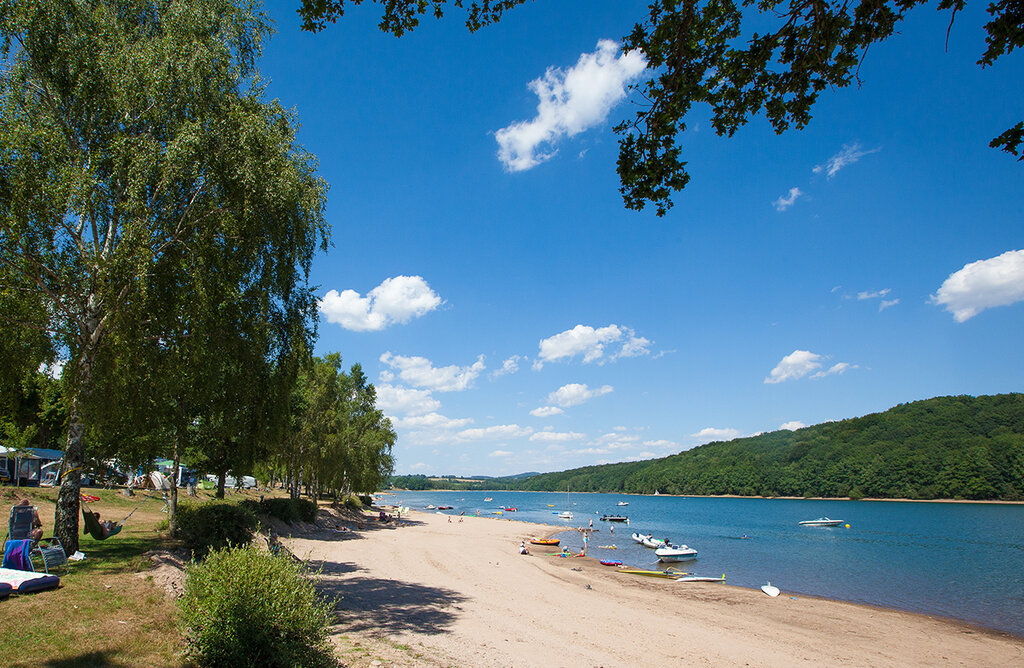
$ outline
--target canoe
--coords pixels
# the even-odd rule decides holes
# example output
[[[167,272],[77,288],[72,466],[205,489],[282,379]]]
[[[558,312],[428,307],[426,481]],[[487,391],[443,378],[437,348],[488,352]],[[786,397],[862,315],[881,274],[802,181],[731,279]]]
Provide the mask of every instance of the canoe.
[[[689,573],[673,569],[659,570],[631,569],[620,569],[616,572],[622,573],[670,579],[675,579],[681,576],[691,575]]]
[[[560,543],[560,539],[548,539],[532,538],[529,542],[536,545],[556,546]]]

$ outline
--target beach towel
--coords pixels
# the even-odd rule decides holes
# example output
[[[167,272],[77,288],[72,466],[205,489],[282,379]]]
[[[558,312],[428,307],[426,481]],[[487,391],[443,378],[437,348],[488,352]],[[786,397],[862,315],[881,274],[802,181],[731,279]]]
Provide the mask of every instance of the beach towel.
[[[34,571],[30,557],[30,553],[33,541],[29,540],[8,540],[5,544],[4,556],[2,564],[2,568],[30,572]]]

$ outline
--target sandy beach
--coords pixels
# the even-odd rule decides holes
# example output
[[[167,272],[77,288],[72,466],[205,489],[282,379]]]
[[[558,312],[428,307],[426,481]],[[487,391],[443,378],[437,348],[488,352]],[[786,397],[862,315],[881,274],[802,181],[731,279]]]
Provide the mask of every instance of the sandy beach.
[[[286,541],[295,554],[321,568],[319,588],[336,599],[340,620],[333,640],[345,649],[350,665],[443,666],[635,666],[652,663],[694,666],[1024,666],[1024,639],[939,618],[790,594],[771,598],[758,591],[716,583],[683,583],[623,574],[592,559],[547,556],[553,549],[532,545],[529,557],[518,554],[519,541],[565,529],[501,519],[466,517],[414,512],[399,525],[371,522],[351,533],[323,531]],[[363,649],[366,653],[366,664],[353,661]]]

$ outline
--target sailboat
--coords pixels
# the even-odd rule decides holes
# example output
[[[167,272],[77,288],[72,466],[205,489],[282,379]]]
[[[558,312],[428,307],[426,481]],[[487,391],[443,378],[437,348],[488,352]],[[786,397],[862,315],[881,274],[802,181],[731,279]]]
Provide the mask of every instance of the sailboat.
[[[571,506],[569,492],[569,485],[567,485],[567,510],[563,511],[558,514],[559,519],[563,519],[570,520],[574,519],[573,513],[569,509]]]

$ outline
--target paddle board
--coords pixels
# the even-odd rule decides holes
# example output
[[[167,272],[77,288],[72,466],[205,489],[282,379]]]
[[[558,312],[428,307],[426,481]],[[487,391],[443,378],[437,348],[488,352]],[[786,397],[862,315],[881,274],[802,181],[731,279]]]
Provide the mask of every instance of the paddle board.
[[[760,588],[764,593],[772,597],[776,597],[780,595],[780,590],[769,582]]]
[[[642,570],[644,569],[621,569],[617,572],[621,573],[641,575],[651,577],[656,577],[674,579],[682,576],[689,575],[689,573],[678,571]]]
[[[724,576],[720,577],[698,576],[683,576],[675,579],[676,582],[724,582],[725,580]]]

